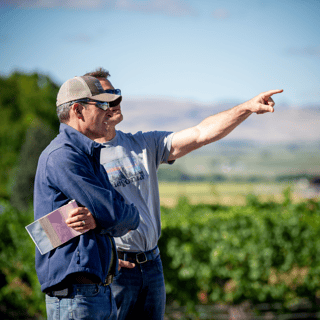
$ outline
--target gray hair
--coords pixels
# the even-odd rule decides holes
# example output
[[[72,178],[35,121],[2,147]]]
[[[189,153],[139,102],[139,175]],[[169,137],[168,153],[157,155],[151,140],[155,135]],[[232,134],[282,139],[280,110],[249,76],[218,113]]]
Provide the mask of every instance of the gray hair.
[[[98,68],[94,71],[86,73],[85,76],[91,76],[97,78],[106,78],[110,77],[110,75],[109,71],[101,67],[99,68]]]
[[[71,108],[71,106],[77,102],[78,101],[70,101],[72,102],[67,102],[58,106],[57,107],[57,114],[58,118],[61,123],[66,123],[70,120],[70,116],[69,112]],[[82,105],[84,106],[85,109],[86,107],[86,105]]]
[[[69,121],[70,117],[69,113],[71,106],[75,103],[73,102],[67,102],[62,104],[58,106],[57,107],[57,114],[58,118],[61,123],[65,123]]]

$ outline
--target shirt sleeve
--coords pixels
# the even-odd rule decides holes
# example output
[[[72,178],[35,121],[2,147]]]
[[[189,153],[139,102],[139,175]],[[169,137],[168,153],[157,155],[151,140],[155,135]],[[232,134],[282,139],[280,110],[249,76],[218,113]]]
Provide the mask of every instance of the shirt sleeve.
[[[63,147],[54,151],[49,157],[46,166],[46,174],[49,186],[70,199],[74,199],[79,203],[88,208],[95,218],[97,225],[107,233],[114,237],[122,236],[128,232],[137,228],[140,220],[138,211],[133,204],[126,204],[122,196],[114,190],[106,175],[102,173],[103,167],[98,164],[94,164],[86,157],[71,149],[66,151]]]
[[[172,142],[172,138],[174,134],[173,132],[161,131],[149,131],[151,132],[147,132],[143,133],[143,135],[149,150],[155,155],[156,167],[158,168],[161,163],[167,163],[172,164],[174,161],[167,162],[170,154]]]

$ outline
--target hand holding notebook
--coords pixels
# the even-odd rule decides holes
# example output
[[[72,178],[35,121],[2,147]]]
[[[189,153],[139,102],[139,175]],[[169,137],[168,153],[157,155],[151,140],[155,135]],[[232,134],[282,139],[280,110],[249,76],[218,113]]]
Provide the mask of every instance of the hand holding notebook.
[[[70,211],[78,207],[78,205],[74,199],[67,204],[53,211],[41,218],[37,220],[25,227],[34,242],[42,255],[61,245],[65,243],[71,239],[84,233],[88,231],[89,229],[77,231],[70,227],[66,224],[66,220]]]

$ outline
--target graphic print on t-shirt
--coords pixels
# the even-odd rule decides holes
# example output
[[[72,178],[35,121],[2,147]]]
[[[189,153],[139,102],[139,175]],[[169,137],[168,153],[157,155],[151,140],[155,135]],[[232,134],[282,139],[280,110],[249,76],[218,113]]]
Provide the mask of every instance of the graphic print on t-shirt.
[[[147,176],[147,174],[142,164],[138,160],[137,158],[131,157],[126,157],[121,159],[117,159],[111,162],[103,164],[104,167],[107,172],[109,179],[114,188],[121,186],[124,187],[132,183],[140,180],[144,180]]]

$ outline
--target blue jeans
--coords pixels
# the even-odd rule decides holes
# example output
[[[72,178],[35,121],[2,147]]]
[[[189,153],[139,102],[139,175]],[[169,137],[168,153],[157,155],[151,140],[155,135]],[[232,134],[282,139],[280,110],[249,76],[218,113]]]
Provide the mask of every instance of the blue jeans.
[[[110,286],[102,286],[94,284],[74,284],[72,288],[71,294],[66,298],[51,297],[47,295],[46,296],[47,319],[51,320],[87,319],[98,320],[106,319],[116,320],[116,305]]]
[[[133,269],[125,268],[121,268],[118,274],[111,285],[118,309],[118,320],[128,320],[132,319],[147,320],[163,320],[164,318],[166,297],[165,292],[165,287],[162,264],[160,256],[159,254],[155,259],[142,264],[137,264]]]

